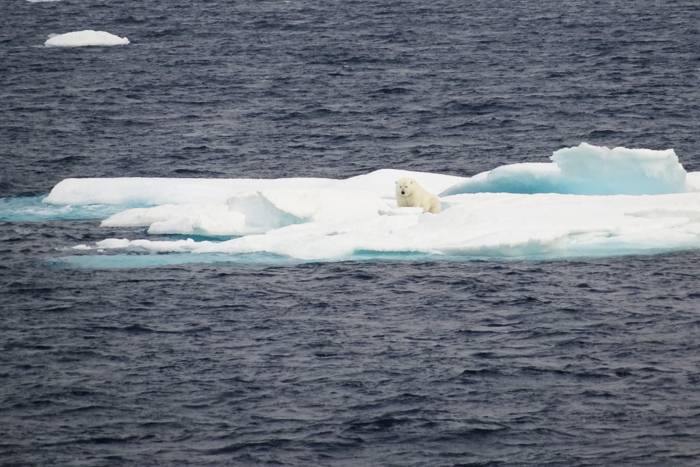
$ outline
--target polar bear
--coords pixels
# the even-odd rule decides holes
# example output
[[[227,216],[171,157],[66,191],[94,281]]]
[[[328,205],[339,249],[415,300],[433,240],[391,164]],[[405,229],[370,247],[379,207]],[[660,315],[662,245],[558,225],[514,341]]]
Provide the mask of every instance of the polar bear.
[[[396,199],[398,207],[421,207],[424,212],[428,212],[436,214],[441,211],[441,205],[438,197],[430,193],[420,186],[414,179],[407,177],[403,177],[396,181]]]

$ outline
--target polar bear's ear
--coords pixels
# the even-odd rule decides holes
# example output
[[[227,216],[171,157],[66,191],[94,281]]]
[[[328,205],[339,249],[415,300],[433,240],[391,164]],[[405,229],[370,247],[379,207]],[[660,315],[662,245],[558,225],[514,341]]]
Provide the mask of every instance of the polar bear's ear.
[[[412,178],[410,181],[409,179],[409,184],[414,184],[415,182]]]
[[[399,185],[399,180],[396,180],[395,183],[395,185]]]

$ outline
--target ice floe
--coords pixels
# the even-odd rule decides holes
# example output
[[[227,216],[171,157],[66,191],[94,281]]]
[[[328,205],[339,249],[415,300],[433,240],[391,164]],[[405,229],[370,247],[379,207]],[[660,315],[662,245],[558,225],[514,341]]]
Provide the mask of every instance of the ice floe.
[[[60,34],[51,34],[44,44],[46,47],[72,47],[95,46],[107,46],[126,45],[130,43],[129,39],[125,37],[121,37],[104,31],[83,30]]]
[[[133,237],[135,227],[157,235],[192,235],[198,238],[107,238],[94,244],[77,246],[76,253],[103,255],[115,253],[166,253],[222,259],[259,255],[300,260],[333,260],[393,257],[420,257],[438,259],[543,259],[651,253],[700,248],[700,173],[686,173],[673,150],[655,151],[645,149],[605,148],[584,144],[554,152],[552,162],[507,165],[470,177],[385,169],[346,179],[299,178],[277,179],[168,179],[146,178],[67,179],[57,184],[43,202],[52,205],[109,205],[123,208],[103,218],[102,226],[125,229]],[[440,193],[444,211],[439,214],[424,213],[415,208],[397,208],[394,196],[394,180],[409,175],[432,193]]]

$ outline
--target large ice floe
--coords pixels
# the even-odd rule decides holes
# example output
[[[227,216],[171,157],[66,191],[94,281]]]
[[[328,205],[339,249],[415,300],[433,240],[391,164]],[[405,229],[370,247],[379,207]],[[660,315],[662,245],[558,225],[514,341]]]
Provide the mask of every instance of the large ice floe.
[[[293,178],[283,179],[177,179],[139,178],[67,179],[57,184],[44,200],[44,205],[72,206],[109,206],[113,210],[93,209],[91,213],[106,212],[102,226],[125,229],[125,238],[108,238],[89,245],[77,245],[68,262],[97,266],[101,257],[112,265],[131,264],[169,264],[176,262],[257,260],[272,261],[326,261],[354,259],[415,258],[455,260],[488,259],[551,259],[655,253],[700,248],[700,173],[686,173],[673,151],[594,147],[586,143],[554,152],[550,163],[512,164],[469,177],[385,169],[346,179]],[[423,213],[417,208],[397,208],[394,196],[394,181],[403,176],[413,177],[429,191],[440,194],[444,210],[438,214]],[[142,259],[148,253],[169,253],[162,261]]]
[[[48,47],[72,47],[95,46],[107,46],[126,45],[130,43],[129,39],[125,37],[121,37],[104,31],[84,30],[60,34],[50,34],[44,45]]]

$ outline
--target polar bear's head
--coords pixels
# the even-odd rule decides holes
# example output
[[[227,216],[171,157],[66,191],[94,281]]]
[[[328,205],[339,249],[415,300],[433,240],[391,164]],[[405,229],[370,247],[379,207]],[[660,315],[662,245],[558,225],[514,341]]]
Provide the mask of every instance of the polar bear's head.
[[[415,192],[418,186],[417,182],[413,179],[409,177],[403,177],[396,181],[396,197],[408,197],[412,196]]]

